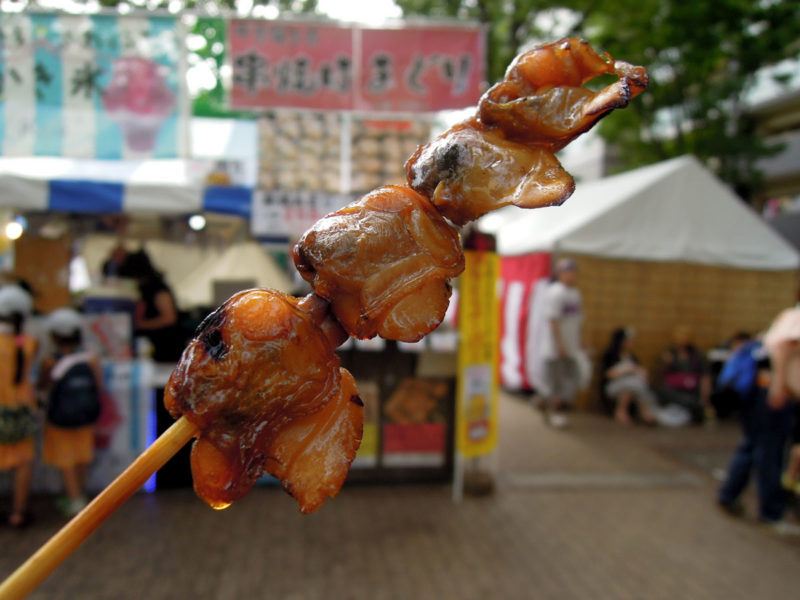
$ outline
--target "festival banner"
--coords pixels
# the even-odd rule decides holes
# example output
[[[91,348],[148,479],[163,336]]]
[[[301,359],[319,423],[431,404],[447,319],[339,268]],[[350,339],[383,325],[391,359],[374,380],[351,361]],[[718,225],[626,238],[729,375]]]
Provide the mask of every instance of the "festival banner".
[[[257,20],[235,19],[228,22],[228,51],[233,70],[233,85],[230,97],[231,109],[250,109],[268,107],[311,108],[338,110],[350,109],[353,104],[353,86],[352,36],[351,29],[334,25]]]
[[[72,15],[41,13],[0,14],[0,152],[6,156],[56,156],[113,159],[173,158],[185,155],[187,151],[189,100],[185,82],[184,28],[178,18],[164,16],[141,17],[106,15]]]
[[[466,269],[460,278],[459,315],[461,342],[459,346],[456,421],[456,440],[458,453],[464,458],[473,458],[491,453],[497,444],[498,430],[498,399],[497,386],[498,330],[497,284],[499,272],[499,259],[495,253],[482,251],[465,251]]]
[[[360,37],[360,70],[358,104],[355,109],[376,111],[425,112],[463,108],[476,103],[480,96],[480,87],[484,80],[484,58],[482,30],[475,28],[429,27],[405,27],[397,29],[367,29],[355,30]]]
[[[485,48],[484,31],[478,26],[412,26],[390,29],[363,28],[319,23],[235,19],[228,22],[229,60],[233,70],[233,85],[229,100],[232,109],[290,108],[398,112],[423,112],[466,107],[477,102],[485,76]]]

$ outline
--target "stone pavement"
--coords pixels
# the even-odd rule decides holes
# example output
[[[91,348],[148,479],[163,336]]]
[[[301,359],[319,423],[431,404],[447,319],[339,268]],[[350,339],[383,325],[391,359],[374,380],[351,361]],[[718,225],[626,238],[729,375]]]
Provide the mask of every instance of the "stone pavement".
[[[30,597],[37,599],[287,599],[584,599],[780,599],[800,597],[800,542],[776,538],[749,519],[736,520],[720,513],[714,506],[715,475],[724,464],[738,436],[734,426],[672,430],[625,428],[595,415],[576,415],[567,431],[551,431],[526,401],[505,395],[501,403],[501,441],[496,492],[492,496],[470,497],[453,506],[448,485],[351,485],[314,515],[300,516],[293,500],[277,489],[258,488],[225,512],[213,512],[186,490],[132,498]],[[23,533],[0,527],[0,578],[4,577],[56,530],[60,521],[50,513],[49,499],[37,500],[37,522]]]

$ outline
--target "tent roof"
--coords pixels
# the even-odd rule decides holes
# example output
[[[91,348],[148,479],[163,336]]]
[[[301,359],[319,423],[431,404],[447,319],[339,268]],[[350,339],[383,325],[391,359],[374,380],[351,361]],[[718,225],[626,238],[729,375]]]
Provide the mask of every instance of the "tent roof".
[[[526,211],[513,207],[506,208],[482,227],[497,234],[498,250],[501,254],[514,255],[540,251],[562,251],[625,259],[690,262],[751,269],[786,270],[800,267],[800,254],[778,235],[757,215],[692,156],[684,156],[606,178],[578,185],[574,194],[563,206]]]
[[[255,122],[227,119],[207,119],[193,118],[192,123],[192,159],[108,160],[52,157],[0,157],[0,206],[20,210],[95,213],[139,212],[177,214],[204,210],[250,217],[253,184],[256,178],[257,128]],[[214,161],[231,160],[237,163],[242,171],[240,185],[220,186],[205,185],[204,181]]]
[[[145,249],[157,270],[161,272],[172,289],[177,292],[177,284],[199,264],[204,264],[220,255],[221,251],[212,246],[203,246],[196,244],[157,239],[139,240],[122,240],[116,235],[91,233],[83,238],[80,247],[80,254],[84,260],[88,271],[87,276],[95,280],[100,280],[104,261],[109,258],[114,247],[121,242],[130,251]]]
[[[252,241],[235,244],[227,248],[221,255],[213,257],[195,267],[179,282],[174,287],[179,305],[183,307],[200,306],[210,306],[216,304],[213,295],[213,285],[215,281],[235,281],[252,280],[257,287],[268,287],[288,293],[292,285],[289,277],[262,248],[258,243]]]
[[[0,206],[19,210],[94,213],[144,212],[178,214],[207,210],[249,217],[252,188],[240,186],[204,186],[201,178],[196,177],[197,163],[180,159],[149,161],[79,161],[63,158],[31,157],[27,158],[0,158]]]

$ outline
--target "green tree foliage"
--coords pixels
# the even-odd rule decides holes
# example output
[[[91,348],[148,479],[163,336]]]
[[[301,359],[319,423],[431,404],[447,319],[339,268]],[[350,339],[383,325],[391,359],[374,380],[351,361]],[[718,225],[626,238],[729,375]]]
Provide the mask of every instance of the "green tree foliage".
[[[688,153],[696,154],[747,199],[758,188],[759,176],[755,166],[757,159],[777,150],[764,145],[747,114],[745,100],[759,70],[786,58],[800,58],[800,4],[795,0],[620,0],[598,1],[493,0],[396,0],[407,15],[453,16],[476,19],[488,26],[488,57],[490,82],[500,77],[505,66],[527,41],[544,40],[540,15],[570,10],[576,15],[568,34],[586,38],[597,48],[610,52],[615,58],[648,67],[652,86],[626,109],[601,122],[599,132],[617,151],[619,168],[628,168]]]
[[[249,116],[245,114],[239,115],[226,109],[226,93],[220,72],[225,60],[226,29],[224,20],[219,18],[205,18],[198,18],[192,29],[192,34],[203,38],[205,42],[204,47],[192,51],[197,60],[201,60],[207,63],[215,77],[216,83],[212,89],[201,91],[193,100],[193,114],[198,116],[219,117]]]
[[[647,0],[617,2],[627,6],[615,16],[598,10],[585,23],[587,36],[613,55],[647,66],[651,76],[651,86],[644,96],[619,115],[602,123],[600,133],[620,147],[622,166],[627,167],[692,152],[702,159],[745,198],[750,198],[760,183],[755,161],[778,149],[768,147],[754,129],[754,124],[747,114],[745,100],[759,70],[787,58],[800,58],[800,3],[792,1],[718,0],[711,2],[694,2]]]

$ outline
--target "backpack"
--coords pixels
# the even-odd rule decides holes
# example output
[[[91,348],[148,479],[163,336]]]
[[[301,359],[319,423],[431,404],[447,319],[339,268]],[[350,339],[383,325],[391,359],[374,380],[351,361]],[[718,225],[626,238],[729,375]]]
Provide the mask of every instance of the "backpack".
[[[90,356],[86,353],[63,356],[53,368],[52,373],[54,381],[50,392],[47,411],[47,420],[54,425],[65,428],[76,428],[93,424],[98,420],[101,408],[100,394],[94,372],[88,361]]]
[[[740,400],[748,400],[756,386],[759,366],[765,356],[761,343],[753,341],[745,344],[730,356],[724,365],[716,381],[719,388],[732,390]]]

